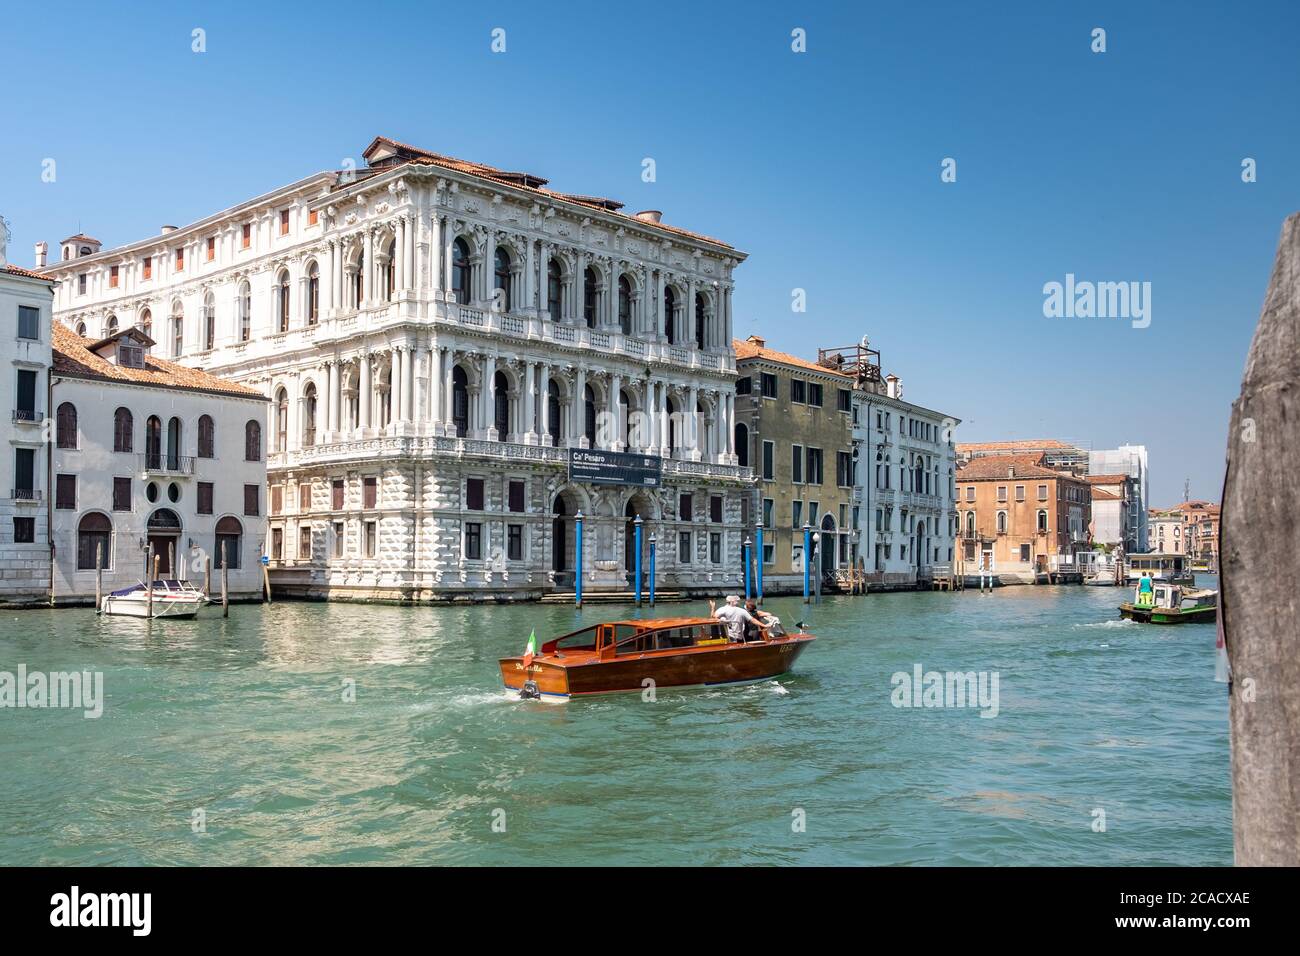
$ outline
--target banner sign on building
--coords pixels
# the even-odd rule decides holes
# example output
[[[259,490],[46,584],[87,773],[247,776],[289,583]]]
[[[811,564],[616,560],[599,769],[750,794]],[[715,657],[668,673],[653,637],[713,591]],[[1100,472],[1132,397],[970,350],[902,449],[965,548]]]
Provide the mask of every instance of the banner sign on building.
[[[643,487],[660,487],[662,476],[662,459],[658,456],[593,449],[570,448],[568,469],[570,480],[591,483],[631,485]]]

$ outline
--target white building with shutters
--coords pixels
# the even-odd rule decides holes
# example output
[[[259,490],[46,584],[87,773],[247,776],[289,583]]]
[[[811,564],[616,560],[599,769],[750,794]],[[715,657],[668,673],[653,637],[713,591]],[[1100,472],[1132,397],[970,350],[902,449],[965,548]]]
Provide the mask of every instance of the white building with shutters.
[[[60,280],[54,312],[60,320],[92,340],[135,325],[156,340],[155,353],[251,386],[267,396],[269,547],[276,588],[306,596],[414,601],[525,598],[574,588],[577,512],[583,514],[582,565],[584,589],[626,590],[633,564],[633,519],[642,518],[644,565],[654,533],[660,588],[717,592],[741,581],[741,544],[751,524],[752,472],[736,464],[731,300],[734,269],[746,256],[726,243],[665,224],[655,210],[628,216],[614,200],[553,191],[541,177],[457,160],[380,137],[369,144],[363,169],[319,173],[201,220],[122,247],[104,250],[70,239],[48,273]],[[569,450],[593,448],[637,454],[661,464],[662,478],[655,486],[569,481]]]
[[[51,345],[52,282],[38,273],[7,263],[7,229],[0,219],[0,331],[0,379],[9,401],[10,423],[0,471],[0,575],[0,602],[26,603],[47,600],[51,566],[48,526],[49,501],[47,439],[48,431],[48,393]]]

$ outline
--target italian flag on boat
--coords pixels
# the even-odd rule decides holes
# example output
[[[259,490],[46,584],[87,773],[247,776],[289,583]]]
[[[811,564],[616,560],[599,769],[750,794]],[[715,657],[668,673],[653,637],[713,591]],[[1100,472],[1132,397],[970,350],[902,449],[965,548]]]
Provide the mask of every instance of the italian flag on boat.
[[[530,635],[523,658],[523,665],[526,669],[530,665],[537,651],[535,629],[533,629]]]

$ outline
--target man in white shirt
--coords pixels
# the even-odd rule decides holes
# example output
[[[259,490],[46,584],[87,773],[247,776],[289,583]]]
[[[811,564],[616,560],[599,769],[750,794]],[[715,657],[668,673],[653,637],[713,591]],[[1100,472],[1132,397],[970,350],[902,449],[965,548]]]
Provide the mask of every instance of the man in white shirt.
[[[765,625],[754,617],[740,605],[739,596],[727,596],[726,603],[723,607],[713,610],[713,601],[710,602],[710,608],[714,617],[726,624],[729,641],[743,644],[746,624],[766,632]]]

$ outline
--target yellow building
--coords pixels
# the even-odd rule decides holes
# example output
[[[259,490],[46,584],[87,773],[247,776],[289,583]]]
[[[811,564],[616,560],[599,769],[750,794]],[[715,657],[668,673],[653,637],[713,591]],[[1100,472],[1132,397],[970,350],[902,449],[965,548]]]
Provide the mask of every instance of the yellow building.
[[[737,359],[736,450],[740,464],[752,467],[758,480],[758,516],[763,527],[763,563],[764,591],[770,593],[803,589],[804,525],[815,535],[814,559],[826,577],[850,565],[857,525],[852,408],[854,378],[807,360],[768,348],[761,337],[751,336],[734,344]]]

